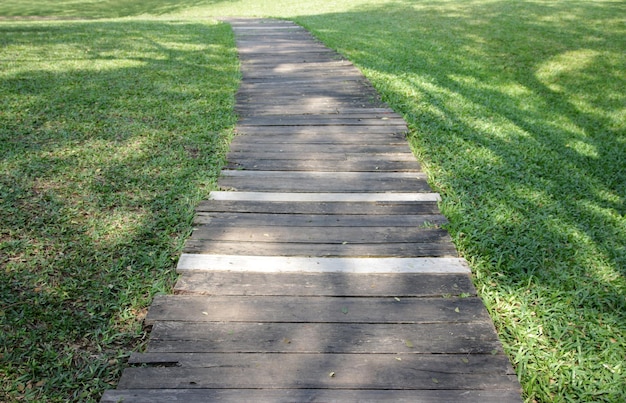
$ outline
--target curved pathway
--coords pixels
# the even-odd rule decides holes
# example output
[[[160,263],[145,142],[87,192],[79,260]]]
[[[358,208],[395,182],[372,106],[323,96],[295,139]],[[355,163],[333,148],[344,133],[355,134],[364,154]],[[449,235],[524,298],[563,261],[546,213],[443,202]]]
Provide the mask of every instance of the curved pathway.
[[[520,402],[520,386],[498,340],[494,327],[472,284],[467,263],[459,258],[447,232],[440,227],[446,221],[437,208],[439,196],[432,192],[405,139],[405,121],[387,107],[357,69],[293,23],[273,20],[232,19],[242,64],[243,80],[236,100],[240,119],[225,169],[219,180],[220,190],[197,208],[196,227],[177,266],[181,275],[173,295],[156,297],[145,322],[153,327],[146,352],[133,354],[116,390],[105,392],[102,402],[230,401],[235,402],[365,401],[378,402],[456,401]]]

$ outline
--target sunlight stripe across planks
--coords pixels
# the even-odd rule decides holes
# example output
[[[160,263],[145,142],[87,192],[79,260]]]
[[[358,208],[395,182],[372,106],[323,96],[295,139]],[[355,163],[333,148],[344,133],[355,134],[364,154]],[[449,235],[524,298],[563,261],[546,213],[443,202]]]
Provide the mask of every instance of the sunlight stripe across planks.
[[[447,274],[462,273],[469,274],[470,270],[466,261],[461,258],[339,258],[259,256],[218,255],[196,254],[182,254],[177,267],[178,272],[197,271],[232,271],[255,272],[320,272],[355,273],[443,273]]]
[[[290,202],[372,202],[395,201],[399,202],[408,201],[422,201],[426,202],[441,201],[439,193],[351,193],[347,194],[343,193],[284,193],[262,192],[237,192],[215,191],[210,193],[209,200],[232,201],[254,201],[277,202],[287,201]]]

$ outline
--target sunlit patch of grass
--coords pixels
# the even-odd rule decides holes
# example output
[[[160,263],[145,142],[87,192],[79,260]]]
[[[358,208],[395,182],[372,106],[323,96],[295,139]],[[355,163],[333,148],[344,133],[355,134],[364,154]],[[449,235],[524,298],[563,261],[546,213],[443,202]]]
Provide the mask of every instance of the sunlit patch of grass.
[[[0,400],[96,401],[104,389],[114,385],[129,353],[144,339],[141,320],[154,293],[168,292],[175,278],[174,268],[185,238],[189,235],[195,205],[214,187],[235,120],[232,110],[238,78],[236,55],[231,31],[226,25],[207,22],[108,21],[75,23],[0,23],[0,59],[11,61],[0,66],[0,211],[3,218],[0,228]]]

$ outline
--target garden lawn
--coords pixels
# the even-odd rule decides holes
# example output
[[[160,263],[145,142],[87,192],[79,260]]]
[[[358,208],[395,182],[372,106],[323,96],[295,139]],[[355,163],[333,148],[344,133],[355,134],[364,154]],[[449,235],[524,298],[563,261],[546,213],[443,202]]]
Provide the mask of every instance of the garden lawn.
[[[235,120],[232,110],[239,73],[230,27],[210,22],[157,22],[135,20],[98,22],[0,22],[0,339],[0,401],[97,401],[105,388],[115,387],[126,357],[144,341],[141,320],[154,293],[169,292],[175,278],[174,268],[185,238],[190,234],[195,205],[214,188]]]
[[[626,401],[626,92],[626,27],[623,22],[626,6],[622,1],[494,1],[488,0],[394,1],[376,0],[322,1],[201,0],[177,3],[178,9],[153,9],[173,13],[154,18],[191,21],[224,15],[275,16],[296,20],[360,67],[391,106],[404,115],[410,126],[409,141],[429,175],[431,184],[443,196],[442,209],[451,222],[448,227],[461,254],[470,262],[478,290],[493,318],[501,338],[521,380],[526,401]],[[11,238],[1,244],[13,247],[4,266],[15,265],[28,250],[37,260],[46,258],[46,248],[29,248],[30,239],[45,238],[47,222],[22,234],[21,245]],[[24,367],[5,352],[3,368]],[[21,385],[36,385],[38,379],[24,371]],[[117,323],[131,323],[114,319],[103,327],[109,333]],[[39,200],[37,186],[25,200]],[[144,306],[152,290],[146,290],[141,304],[129,306]],[[123,15],[147,13],[151,10],[134,9]],[[3,209],[16,204],[3,196]],[[151,250],[157,254],[167,249],[155,244]],[[83,7],[94,7],[90,1],[75,1]],[[89,17],[118,16],[90,12]],[[101,251],[94,250],[91,260],[100,259]],[[112,379],[118,370],[102,370]],[[85,341],[99,340],[98,336],[87,335]],[[25,275],[8,271],[17,280]],[[67,301],[80,297],[78,290]],[[31,172],[41,171],[29,164]]]

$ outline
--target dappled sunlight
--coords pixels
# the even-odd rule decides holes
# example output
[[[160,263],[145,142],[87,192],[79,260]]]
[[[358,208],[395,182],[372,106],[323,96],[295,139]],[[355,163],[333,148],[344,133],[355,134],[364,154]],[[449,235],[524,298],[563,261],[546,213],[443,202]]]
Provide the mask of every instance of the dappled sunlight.
[[[442,209],[450,221],[449,228],[462,255],[472,262],[477,284],[524,382],[527,396],[549,399],[580,388],[593,396],[593,388],[571,380],[574,371],[583,379],[598,383],[603,376],[613,377],[623,337],[616,337],[614,329],[623,327],[626,251],[624,173],[626,169],[624,134],[624,58],[619,31],[613,17],[620,7],[612,2],[577,3],[476,1],[472,2],[406,2],[355,7],[353,12],[298,17],[324,41],[338,48],[368,76],[385,100],[404,115],[411,129],[410,138],[443,202]],[[593,341],[611,339],[611,361],[602,366],[595,361],[596,347]],[[350,35],[355,26],[369,23],[360,36]],[[379,14],[403,16],[394,20],[371,18]],[[574,363],[565,348],[578,347]],[[541,316],[549,306],[560,316]]]

